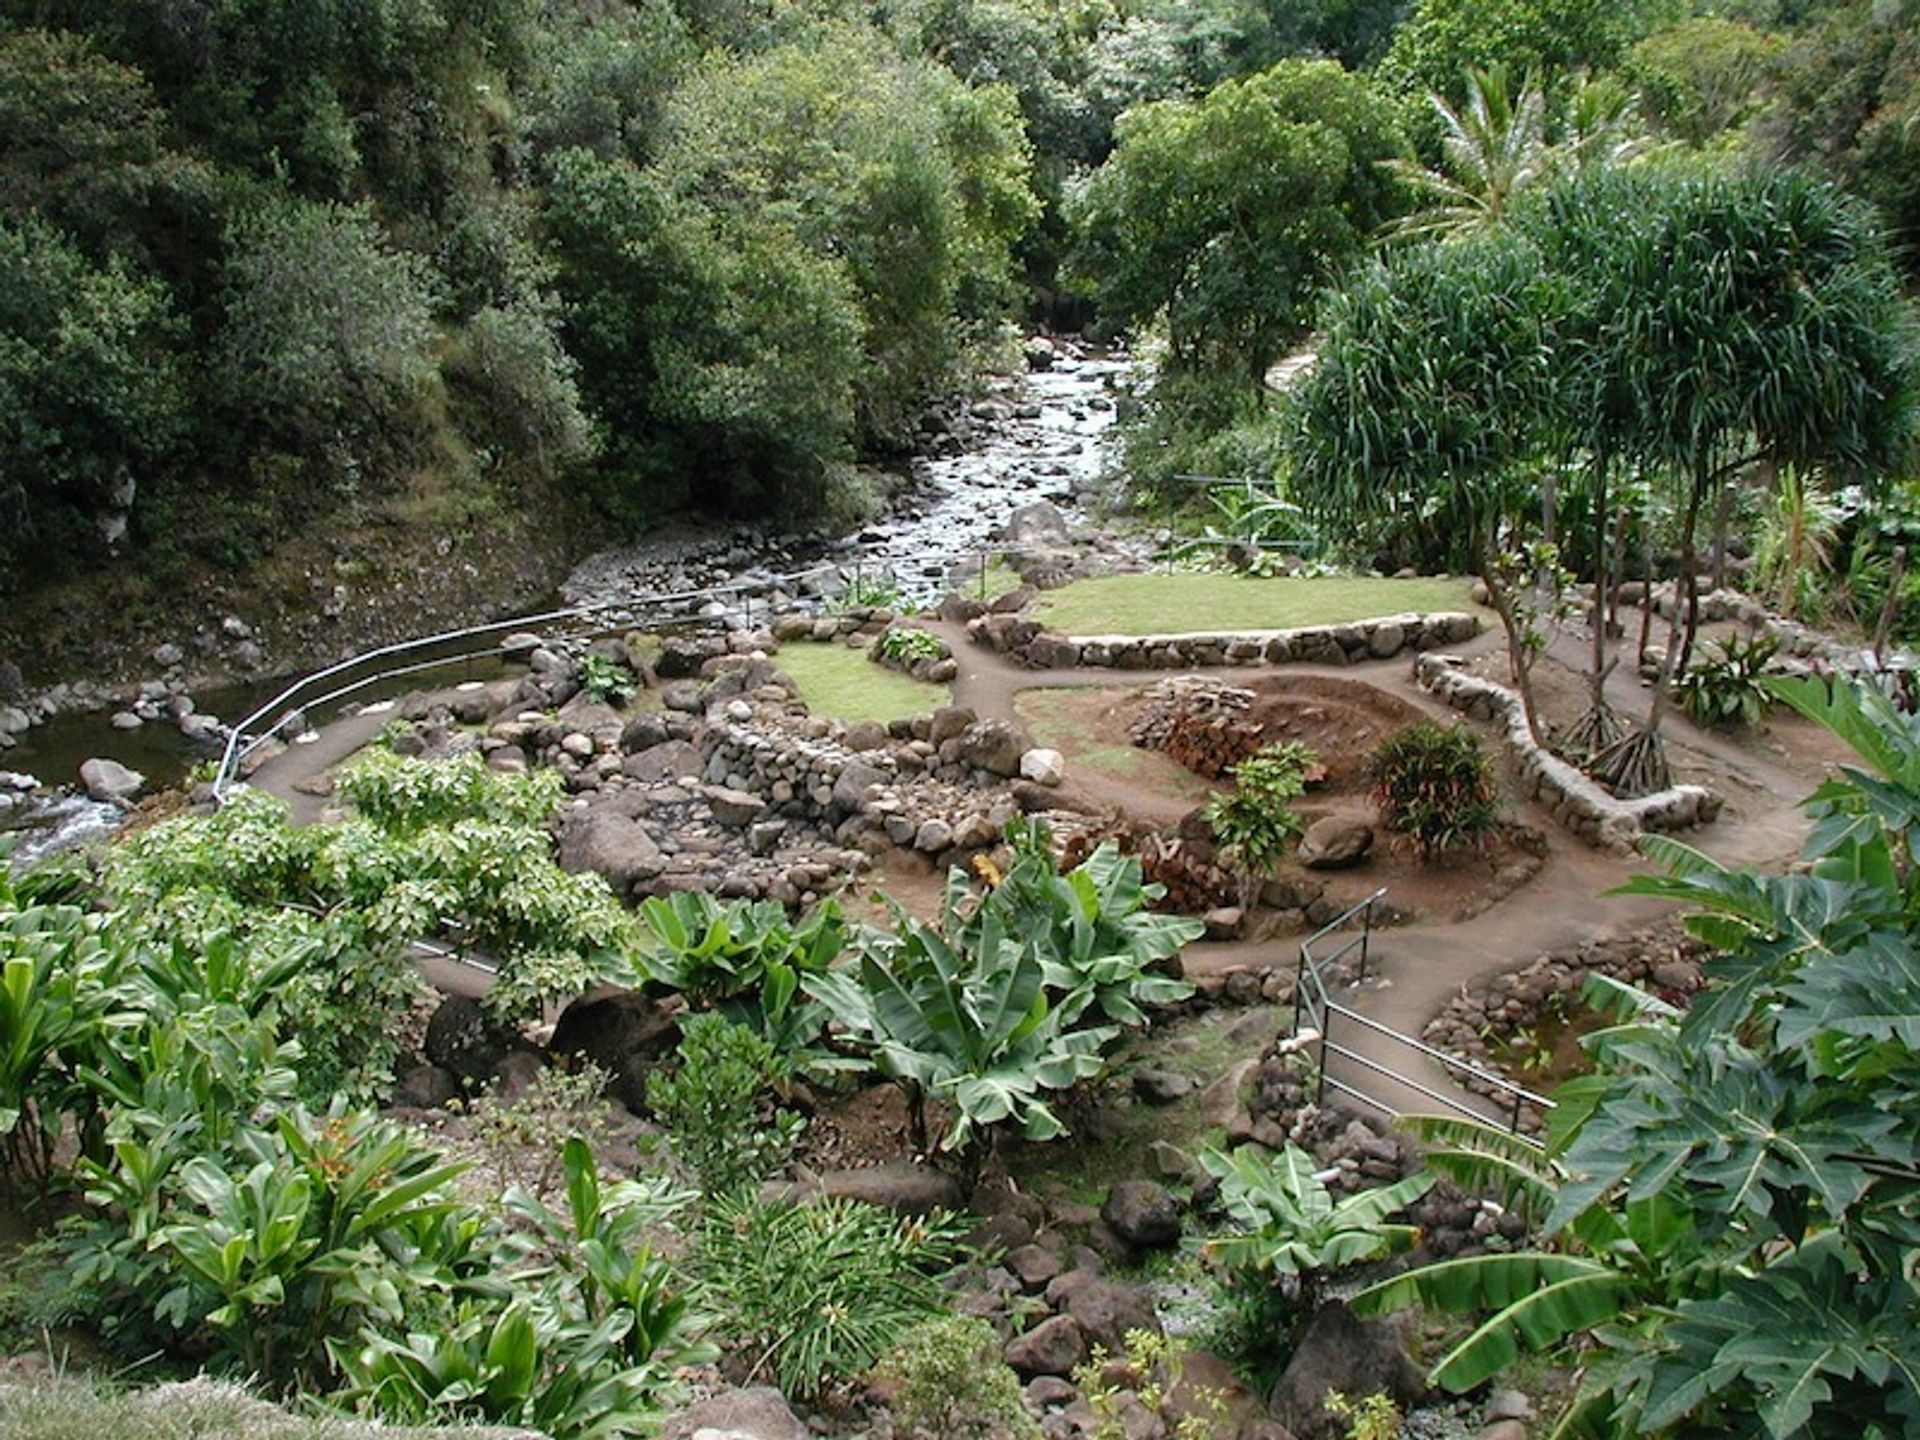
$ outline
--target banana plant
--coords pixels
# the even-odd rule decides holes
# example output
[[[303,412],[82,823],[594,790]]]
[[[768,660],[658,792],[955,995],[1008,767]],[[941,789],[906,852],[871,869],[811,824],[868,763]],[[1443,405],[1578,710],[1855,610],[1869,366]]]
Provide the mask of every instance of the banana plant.
[[[1147,907],[1164,895],[1163,887],[1145,884],[1140,860],[1122,855],[1115,841],[1103,841],[1078,867],[1061,874],[1053,857],[1050,833],[1041,823],[1015,821],[1007,831],[1014,858],[1001,880],[977,898],[964,870],[951,870],[944,895],[942,929],[958,945],[973,946],[989,918],[1035,947],[1051,1000],[1069,1026],[1090,1014],[1123,1026],[1143,1026],[1148,1020],[1141,1006],[1175,1004],[1191,995],[1194,987],[1168,970],[1169,962],[1204,933],[1204,926],[1192,918],[1155,913]]]
[[[1045,1140],[1064,1133],[1065,1124],[1044,1097],[1100,1073],[1104,1046],[1118,1033],[1115,1026],[1071,1028],[1045,994],[1043,963],[1034,944],[1011,937],[998,913],[987,911],[963,948],[930,926],[897,913],[898,932],[870,940],[854,967],[805,978],[808,993],[829,1007],[852,1039],[871,1054],[875,1067],[906,1087],[913,1111],[916,1144],[927,1146],[926,1101],[946,1102],[952,1115],[938,1148],[957,1154],[967,1175],[976,1175],[998,1127],[1016,1127],[1030,1139]]]
[[[1290,1145],[1278,1155],[1255,1146],[1240,1146],[1231,1154],[1207,1148],[1199,1157],[1204,1167],[1220,1181],[1220,1200],[1240,1232],[1207,1241],[1203,1253],[1229,1270],[1266,1277],[1284,1277],[1294,1287],[1298,1312],[1311,1315],[1326,1278],[1354,1265],[1409,1250],[1417,1238],[1417,1227],[1388,1220],[1428,1191],[1435,1177],[1421,1174],[1335,1200],[1307,1152]]]
[[[826,972],[846,948],[849,928],[837,904],[829,899],[796,924],[776,902],[721,901],[696,890],[647,899],[639,908],[644,935],[640,965],[649,979],[681,991],[696,1008],[711,1008],[760,1035],[802,1070],[821,1074],[848,1066],[819,1042],[829,1015],[803,990],[802,977]]]

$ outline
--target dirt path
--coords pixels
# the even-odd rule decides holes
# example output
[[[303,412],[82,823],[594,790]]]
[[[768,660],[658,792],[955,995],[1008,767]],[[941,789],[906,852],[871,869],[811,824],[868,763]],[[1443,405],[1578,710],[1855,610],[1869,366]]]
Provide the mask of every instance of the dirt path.
[[[1548,836],[1549,860],[1532,881],[1468,921],[1412,924],[1372,932],[1368,984],[1331,997],[1385,1027],[1416,1037],[1452,996],[1480,980],[1517,968],[1544,953],[1642,929],[1673,913],[1667,903],[1606,893],[1648,866],[1644,860],[1597,851],[1568,836],[1541,807],[1508,793],[1515,814]],[[1727,863],[1778,865],[1795,856],[1807,830],[1796,804],[1814,783],[1807,773],[1671,714],[1664,727],[1670,745],[1728,776],[1741,797],[1714,825],[1683,838]],[[962,626],[937,625],[961,661],[953,697],[982,716],[1014,717],[1016,700],[1024,691],[1055,687],[1138,688],[1161,678],[1158,672],[1087,670],[1026,670],[969,641]],[[1217,672],[1250,681],[1264,675],[1325,676],[1364,681],[1441,718],[1461,718],[1415,685],[1407,658],[1347,666],[1224,666]],[[1455,1086],[1444,1066],[1362,1026],[1347,1021],[1336,1039],[1356,1053],[1489,1114],[1487,1103]],[[1265,942],[1197,944],[1185,956],[1190,975],[1244,968],[1293,970],[1298,962],[1300,935]],[[1153,816],[1166,808],[1165,796],[1110,775],[1082,788],[1098,801]],[[1348,1061],[1337,1074],[1364,1087],[1398,1111],[1433,1110],[1433,1100]],[[1627,667],[1616,667],[1607,687],[1608,701],[1629,720],[1644,718],[1649,693]],[[1585,661],[1587,641],[1575,632],[1556,637],[1549,653],[1576,672]],[[1491,629],[1452,651],[1469,658],[1502,653],[1502,638]]]
[[[1460,988],[1525,964],[1542,953],[1644,928],[1671,912],[1663,902],[1607,895],[1646,862],[1593,850],[1568,837],[1539,806],[1508,794],[1515,814],[1548,836],[1549,860],[1529,883],[1468,921],[1415,924],[1373,931],[1369,983],[1333,998],[1388,1029],[1416,1036]],[[1738,796],[1714,826],[1685,838],[1714,857],[1730,863],[1778,865],[1795,855],[1807,829],[1796,803],[1813,785],[1808,768],[1769,758],[1756,747],[1700,730],[1676,714],[1667,723],[1668,744],[1725,777]],[[959,625],[929,622],[951,645],[960,665],[953,700],[982,716],[1016,719],[1015,704],[1023,692],[1061,687],[1130,691],[1163,677],[1157,672],[1082,669],[1026,670],[972,642]],[[328,724],[311,743],[290,746],[256,769],[249,782],[289,802],[297,825],[315,822],[331,802],[307,792],[307,784],[373,740],[391,716],[385,711]],[[1364,681],[1438,718],[1460,718],[1414,684],[1406,657],[1342,667],[1300,665],[1217,668],[1241,680],[1278,675]],[[1338,1039],[1358,1054],[1485,1111],[1486,1104],[1454,1086],[1444,1066],[1349,1021]],[[1265,942],[1198,944],[1186,955],[1189,973],[1206,974],[1237,968],[1294,969],[1301,936]],[[1168,795],[1112,775],[1069,784],[1084,800],[1154,818],[1171,811]],[[1397,1110],[1432,1109],[1432,1100],[1348,1062],[1349,1075]],[[1609,678],[1608,699],[1625,718],[1643,717],[1648,691],[1622,666]],[[1549,647],[1553,658],[1575,672],[1585,662],[1585,640],[1567,633]],[[1501,653],[1501,639],[1491,629],[1454,650],[1469,659]],[[435,976],[449,988],[471,990],[474,974]]]

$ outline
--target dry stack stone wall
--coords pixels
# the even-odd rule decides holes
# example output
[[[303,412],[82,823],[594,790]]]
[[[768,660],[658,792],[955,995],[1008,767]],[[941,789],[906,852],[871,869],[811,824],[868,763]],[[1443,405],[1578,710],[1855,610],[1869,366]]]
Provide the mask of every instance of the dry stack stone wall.
[[[970,621],[967,629],[975,642],[1035,669],[1084,667],[1128,670],[1189,669],[1208,666],[1301,663],[1341,665],[1391,658],[1407,650],[1424,650],[1465,641],[1480,632],[1479,618],[1459,611],[1428,614],[1410,613],[1338,625],[1267,631],[1209,632],[1139,636],[1067,636],[1044,628],[1038,621],[1018,614],[988,614]]]
[[[1511,689],[1468,673],[1457,655],[1424,654],[1415,661],[1415,681],[1451,707],[1479,720],[1505,725],[1508,745],[1524,792],[1551,810],[1557,822],[1588,844],[1629,849],[1634,836],[1646,831],[1677,831],[1712,822],[1719,812],[1722,799],[1699,785],[1680,785],[1632,800],[1616,799],[1580,770],[1533,741],[1519,696]]]

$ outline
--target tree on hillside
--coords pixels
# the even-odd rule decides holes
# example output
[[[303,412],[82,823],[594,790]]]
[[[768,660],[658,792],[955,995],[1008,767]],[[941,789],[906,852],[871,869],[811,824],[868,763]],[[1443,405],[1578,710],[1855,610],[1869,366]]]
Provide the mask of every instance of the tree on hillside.
[[[1567,303],[1566,288],[1544,269],[1532,244],[1504,229],[1446,244],[1396,251],[1368,267],[1328,301],[1317,362],[1293,391],[1293,454],[1297,496],[1311,514],[1342,530],[1384,526],[1435,527],[1458,537],[1506,631],[1511,669],[1534,737],[1545,744],[1530,677],[1539,644],[1525,591],[1544,557],[1535,548],[1539,464],[1548,455],[1557,413],[1555,326]]]
[[[1199,101],[1169,100],[1139,107],[1121,118],[1115,152],[1091,178],[1076,208],[1081,241],[1076,264],[1110,320],[1140,326],[1164,319],[1175,369],[1232,376],[1252,387],[1306,329],[1312,298],[1362,253],[1368,236],[1400,207],[1399,186],[1380,164],[1400,152],[1400,139],[1391,108],[1363,79],[1325,61],[1285,61],[1256,76],[1227,82]]]
[[[1611,69],[1625,46],[1641,33],[1640,7],[1611,0],[1418,0],[1411,17],[1394,32],[1392,44],[1378,71],[1385,87],[1413,96],[1435,91],[1455,105],[1466,102],[1465,81],[1470,72],[1500,70],[1512,75],[1571,77],[1581,71]]]
[[[51,228],[32,219],[0,222],[0,413],[0,594],[31,572],[60,572],[65,562],[100,553],[107,538],[97,527],[127,513],[143,474],[179,439],[182,416],[181,379],[168,353],[176,323],[161,289],[116,262],[96,266]]]

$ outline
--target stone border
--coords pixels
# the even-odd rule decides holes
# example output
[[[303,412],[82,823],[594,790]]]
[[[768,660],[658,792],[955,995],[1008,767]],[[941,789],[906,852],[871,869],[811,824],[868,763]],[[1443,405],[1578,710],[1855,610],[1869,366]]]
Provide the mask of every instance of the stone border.
[[[973,641],[1031,668],[1101,668],[1125,670],[1178,670],[1212,666],[1306,663],[1338,666],[1392,658],[1408,649],[1421,651],[1470,639],[1482,629],[1479,618],[1467,612],[1408,613],[1336,625],[1287,629],[1142,635],[1069,636],[1044,628],[1039,622],[1017,614],[987,614],[971,620],[967,627]]]
[[[1680,785],[1629,801],[1615,798],[1584,773],[1532,740],[1519,694],[1504,686],[1466,673],[1462,656],[1424,653],[1414,661],[1414,682],[1449,706],[1479,720],[1505,725],[1507,742],[1525,794],[1550,809],[1556,822],[1589,845],[1631,851],[1633,838],[1644,831],[1677,831],[1712,822],[1721,808],[1722,798],[1697,785]]]

